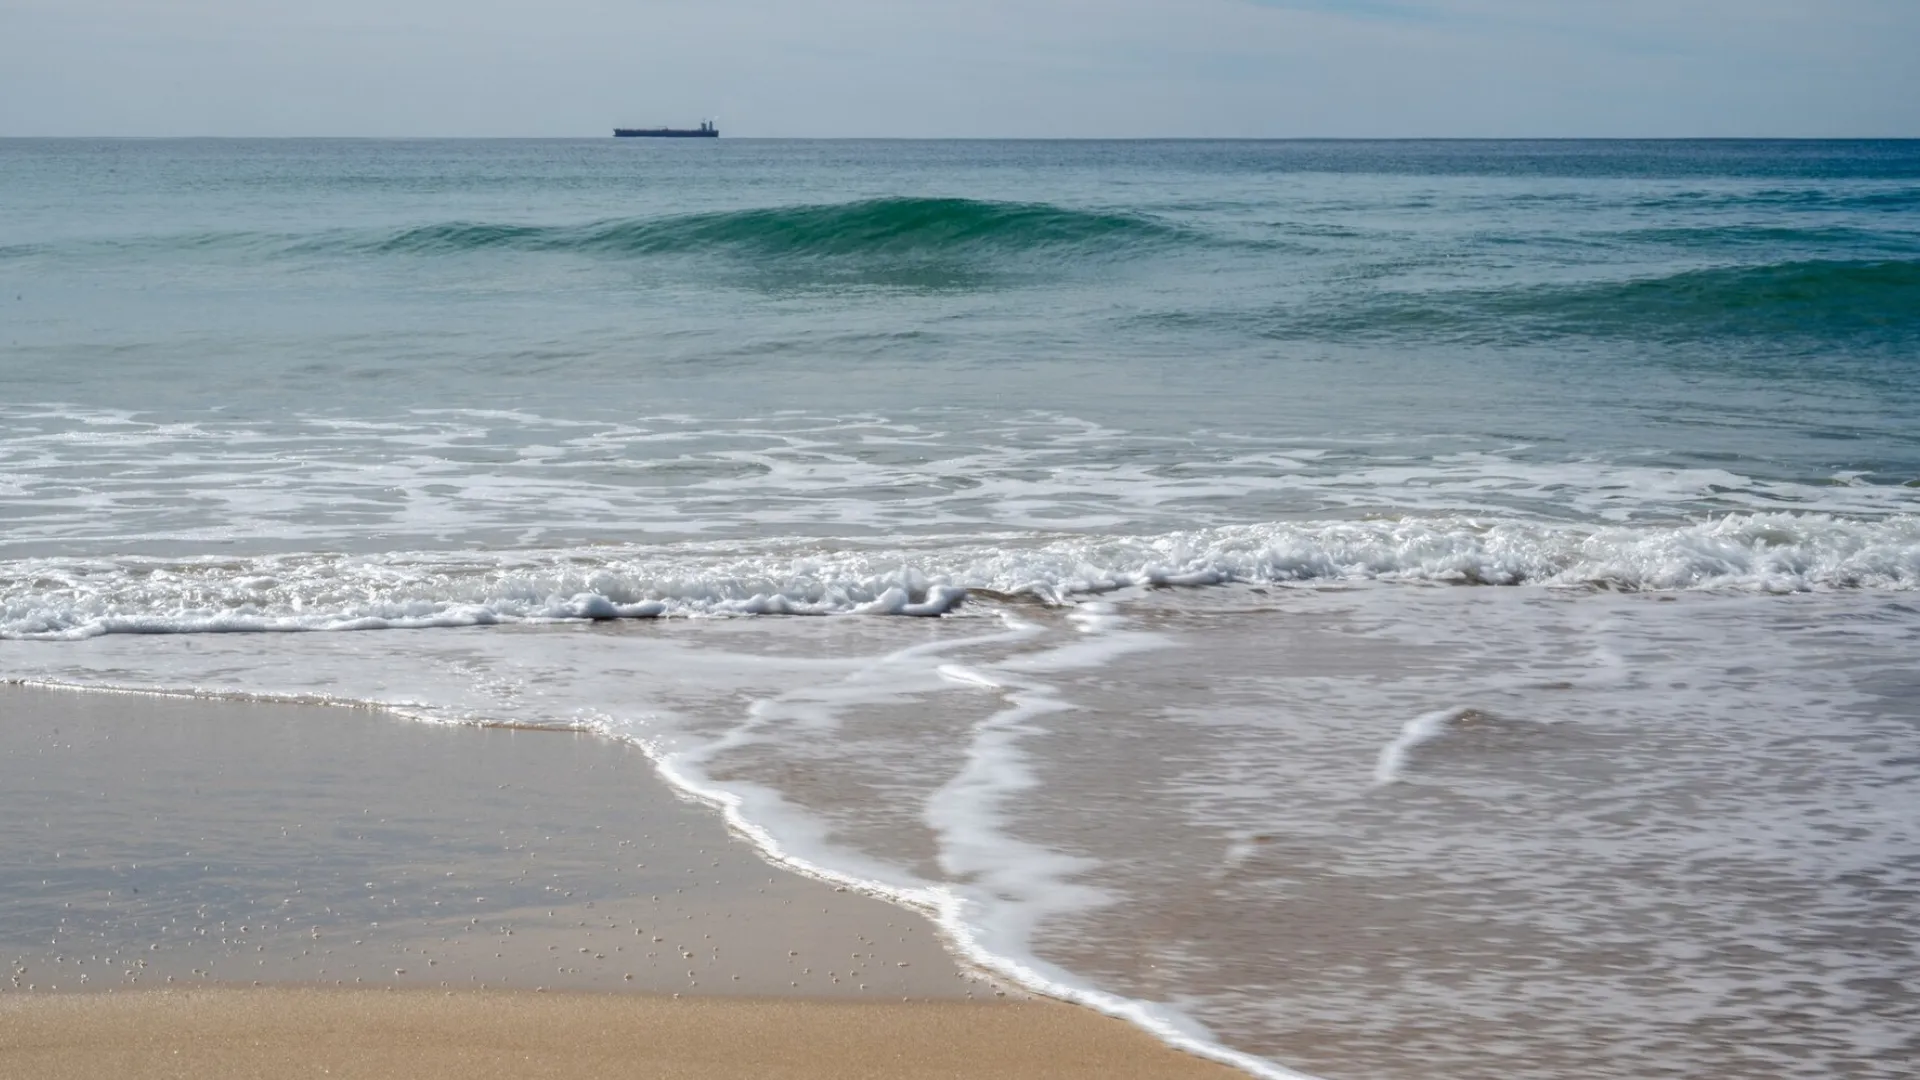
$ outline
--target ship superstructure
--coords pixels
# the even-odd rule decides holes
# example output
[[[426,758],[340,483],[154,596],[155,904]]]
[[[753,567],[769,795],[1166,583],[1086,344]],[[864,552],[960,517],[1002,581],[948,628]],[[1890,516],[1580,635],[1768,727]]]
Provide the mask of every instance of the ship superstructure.
[[[629,138],[637,137],[646,138],[717,138],[720,133],[715,121],[702,121],[699,127],[692,129],[682,129],[666,127],[656,128],[614,128],[614,137]]]

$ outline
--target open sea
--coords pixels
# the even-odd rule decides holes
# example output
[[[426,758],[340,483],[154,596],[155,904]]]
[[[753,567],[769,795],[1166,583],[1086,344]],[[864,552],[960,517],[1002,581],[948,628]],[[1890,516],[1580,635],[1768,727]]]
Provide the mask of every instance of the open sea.
[[[629,741],[776,861],[931,912],[966,960],[1271,1078],[1911,1077],[1920,1058],[1920,142],[812,142],[808,141],[0,141],[0,681],[389,706],[420,721],[586,728]]]

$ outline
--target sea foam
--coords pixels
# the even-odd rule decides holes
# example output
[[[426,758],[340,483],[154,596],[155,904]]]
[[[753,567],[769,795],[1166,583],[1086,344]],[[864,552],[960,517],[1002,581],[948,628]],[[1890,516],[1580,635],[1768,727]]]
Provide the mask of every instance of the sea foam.
[[[1633,591],[1728,590],[1781,593],[1842,589],[1910,590],[1920,586],[1920,516],[1862,520],[1820,515],[1754,514],[1674,526],[1598,527],[1450,518],[1232,526],[1148,536],[1014,535],[886,547],[779,540],[752,547],[694,544],[500,552],[269,555],[247,558],[22,559],[0,563],[0,638],[73,639],[116,633],[258,632],[443,627],[500,623],[728,615],[944,614],[974,594],[1055,604],[1132,587],[1377,583],[1543,586]]]
[[[1405,723],[1399,735],[1382,749],[1376,763],[1374,779],[1375,786],[1384,786],[1398,782],[1403,776],[1409,756],[1415,748],[1440,736],[1448,725],[1468,714],[1469,710],[1462,707],[1425,713]]]

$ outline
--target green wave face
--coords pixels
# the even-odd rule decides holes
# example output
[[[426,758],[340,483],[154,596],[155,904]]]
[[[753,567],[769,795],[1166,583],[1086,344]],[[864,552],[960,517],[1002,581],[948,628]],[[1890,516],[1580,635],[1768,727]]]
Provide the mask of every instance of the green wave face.
[[[533,251],[567,251],[608,255],[653,255],[719,253],[745,257],[803,258],[946,257],[1040,253],[1116,253],[1179,240],[1182,231],[1141,215],[1084,211],[1043,204],[1009,203],[953,198],[886,198],[841,204],[766,208],[643,219],[611,220],[576,226],[536,226],[454,223],[412,228],[374,242],[371,249],[386,253],[447,254],[500,248]]]
[[[1714,267],[1649,278],[1513,288],[1371,293],[1323,306],[1305,305],[1275,313],[1266,330],[1270,336],[1286,338],[1342,335],[1369,338],[1426,338],[1494,345],[1528,345],[1568,337],[1665,342],[1768,339],[1785,344],[1801,341],[1901,344],[1920,340],[1920,261],[1803,260],[1759,265]]]
[[[1078,210],[1042,203],[1014,203],[952,198],[883,198],[841,204],[789,206],[552,226],[457,222],[411,228],[377,238],[334,236],[304,251],[447,258],[492,252],[567,254],[608,259],[700,258],[724,278],[757,289],[776,292],[852,286],[917,291],[979,290],[1057,276],[1074,268],[1111,264],[1203,238],[1145,215]]]
[[[1530,315],[1566,332],[1634,336],[1725,336],[1803,334],[1830,336],[1881,332],[1910,333],[1920,330],[1920,261],[1859,262],[1818,260],[1688,271],[1664,277],[1514,296],[1511,305],[1516,314]]]

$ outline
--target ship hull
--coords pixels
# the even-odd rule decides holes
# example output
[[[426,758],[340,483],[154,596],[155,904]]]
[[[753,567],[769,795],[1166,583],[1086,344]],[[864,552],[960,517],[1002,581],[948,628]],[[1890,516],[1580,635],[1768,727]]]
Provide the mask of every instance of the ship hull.
[[[717,138],[720,132],[715,128],[702,129],[627,129],[615,128],[614,135],[619,138]]]

